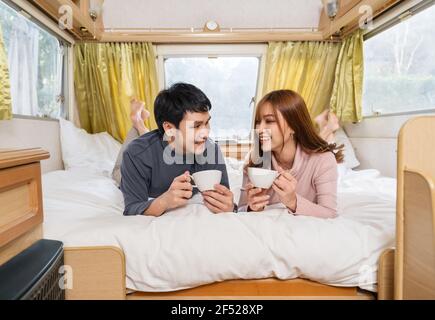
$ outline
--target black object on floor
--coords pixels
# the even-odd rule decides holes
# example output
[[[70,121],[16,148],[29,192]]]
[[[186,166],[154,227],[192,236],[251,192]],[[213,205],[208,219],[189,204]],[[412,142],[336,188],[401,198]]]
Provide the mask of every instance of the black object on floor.
[[[59,269],[63,264],[63,242],[43,239],[36,242],[31,246],[0,266],[0,299],[5,300],[64,300],[65,296],[65,291],[60,287],[59,282],[63,275],[59,273]]]

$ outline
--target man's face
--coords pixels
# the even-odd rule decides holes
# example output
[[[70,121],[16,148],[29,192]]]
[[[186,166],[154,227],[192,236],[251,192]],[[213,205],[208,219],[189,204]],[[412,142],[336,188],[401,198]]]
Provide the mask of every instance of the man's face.
[[[201,154],[204,152],[206,144],[205,143],[209,136],[210,130],[210,116],[209,112],[186,112],[182,120],[179,125],[176,136],[174,145],[176,149],[188,154]]]

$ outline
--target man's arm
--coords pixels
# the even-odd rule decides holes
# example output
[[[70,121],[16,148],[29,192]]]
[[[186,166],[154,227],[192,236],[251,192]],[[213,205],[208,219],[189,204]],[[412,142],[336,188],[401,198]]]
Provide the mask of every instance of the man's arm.
[[[119,185],[120,187],[121,176],[121,172],[122,156],[130,142],[139,137],[139,135],[136,129],[132,128],[133,129],[130,129],[124,141],[118,154],[116,159],[114,168],[112,172],[112,177],[116,182],[118,187]]]
[[[165,211],[185,205],[192,196],[192,192],[193,188],[190,182],[190,178],[188,170],[185,173],[175,178],[172,183],[169,189],[164,193],[161,196],[157,197],[145,211],[145,215],[159,216],[165,212]]]
[[[123,160],[121,166],[121,177],[120,188],[123,194],[125,207],[124,211],[124,215],[137,215],[144,214],[145,210],[155,201],[149,199],[149,190],[151,175],[151,169],[145,166],[141,166],[133,160],[127,149],[123,154]]]
[[[143,215],[159,216],[168,210],[182,206],[186,204],[188,200],[192,195],[192,186],[190,182],[189,171],[175,178],[167,191],[155,199],[149,199],[149,187],[151,183],[151,168],[136,162],[132,159],[128,151],[123,154],[123,159],[121,167],[122,177],[120,187],[123,193],[125,206],[124,215]]]

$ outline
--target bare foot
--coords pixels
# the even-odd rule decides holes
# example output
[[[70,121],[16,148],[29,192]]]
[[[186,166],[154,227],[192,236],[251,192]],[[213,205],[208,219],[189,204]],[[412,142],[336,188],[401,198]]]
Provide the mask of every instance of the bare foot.
[[[333,132],[337,131],[340,127],[339,125],[339,121],[336,115],[331,111],[328,114],[327,128],[332,132]]]
[[[130,116],[132,123],[136,123],[137,122],[146,120],[149,116],[150,115],[148,111],[149,110],[146,110],[143,102],[135,98],[133,98],[130,103],[130,107],[131,113],[130,111]]]
[[[150,113],[147,109],[143,108],[141,112],[141,119],[144,121],[150,117]]]
[[[325,127],[326,127],[328,120],[329,109],[326,109],[316,117],[315,118],[314,120],[317,124],[320,130],[321,130]]]
[[[328,109],[326,109],[326,110],[316,117],[315,120],[319,127],[319,136],[329,143],[332,143],[335,139],[335,137],[334,132],[338,130],[339,128],[339,121],[337,117],[333,112]]]
[[[130,103],[130,107],[131,111],[130,114],[130,118],[132,122],[133,127],[138,131],[139,135],[141,135],[149,131],[144,124],[144,121],[149,118],[150,114],[148,110],[146,110],[143,102],[135,98],[133,98]]]

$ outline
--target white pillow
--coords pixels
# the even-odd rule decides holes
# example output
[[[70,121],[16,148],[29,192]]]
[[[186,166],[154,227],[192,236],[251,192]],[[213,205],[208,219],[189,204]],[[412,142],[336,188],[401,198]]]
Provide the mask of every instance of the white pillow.
[[[342,128],[339,128],[335,133],[335,142],[338,146],[342,144],[344,145],[344,150],[343,148],[344,156],[344,163],[347,169],[352,169],[360,165],[360,163],[356,157],[355,152],[351,143],[348,137]]]
[[[115,161],[122,145],[106,132],[94,134],[89,134],[83,129],[76,128],[72,122],[60,118],[60,136],[63,162],[66,170],[78,169],[93,173],[100,174],[110,177],[114,166]]]

